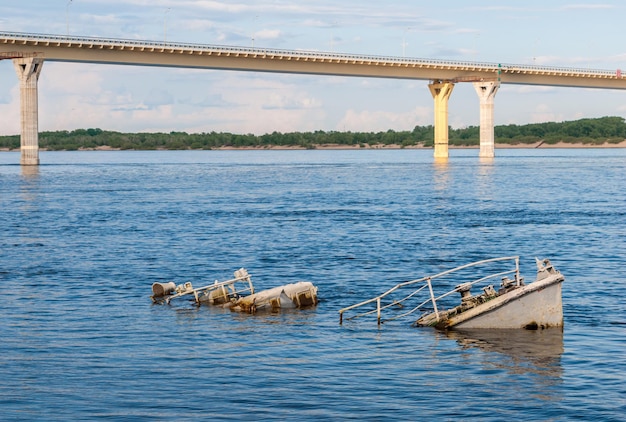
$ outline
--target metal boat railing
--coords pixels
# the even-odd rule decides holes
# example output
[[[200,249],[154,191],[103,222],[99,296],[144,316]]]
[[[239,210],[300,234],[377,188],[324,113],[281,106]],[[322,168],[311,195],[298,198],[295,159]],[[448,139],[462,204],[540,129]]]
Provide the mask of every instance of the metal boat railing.
[[[460,292],[461,284],[471,286],[497,278],[501,278],[513,273],[515,282],[518,286],[522,279],[520,275],[518,256],[510,256],[483,260],[464,265],[433,275],[400,283],[381,294],[365,301],[340,309],[340,325],[345,321],[375,314],[379,325],[385,322],[401,318],[419,311],[425,312],[424,307],[429,305],[433,308],[427,312],[433,312],[439,320],[439,310],[438,303],[452,294]],[[433,281],[442,279],[451,275],[457,275],[463,270],[505,261],[514,261],[515,268],[497,272],[469,281],[463,281],[457,280],[457,285],[454,289],[438,295],[434,291],[444,287],[438,284],[434,287]],[[408,310],[383,319],[382,312],[394,308],[404,308],[410,306]],[[344,314],[352,311],[358,312],[344,319]],[[427,299],[423,299],[424,295],[418,294],[427,289],[428,291]],[[411,290],[406,293],[407,287]],[[368,308],[363,310],[363,306]]]
[[[214,283],[198,288],[194,288],[190,281],[176,286],[171,295],[166,293],[161,295],[153,295],[152,298],[155,303],[162,302],[169,304],[172,299],[188,295],[193,295],[196,303],[200,303],[201,299],[205,299],[209,297],[210,293],[216,291],[220,291],[222,297],[241,296],[245,294],[254,294],[254,288],[250,276],[246,270],[243,268],[235,272],[235,278],[221,282],[216,279]],[[245,284],[243,287],[237,287],[237,283]]]

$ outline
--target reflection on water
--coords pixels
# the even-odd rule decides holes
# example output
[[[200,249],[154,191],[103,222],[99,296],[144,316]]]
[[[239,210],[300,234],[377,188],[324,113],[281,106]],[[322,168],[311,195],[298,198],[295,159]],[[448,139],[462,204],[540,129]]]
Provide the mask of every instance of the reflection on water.
[[[435,158],[434,161],[433,166],[435,170],[433,174],[433,184],[436,191],[443,191],[447,190],[450,184],[451,180],[451,175],[449,170],[448,159],[446,158]]]
[[[551,329],[537,330],[490,329],[452,330],[444,333],[448,338],[453,339],[463,348],[477,348],[486,352],[495,352],[507,358],[497,360],[505,365],[509,366],[509,370],[513,373],[537,372],[550,377],[560,377],[562,372],[561,363],[561,356],[564,352],[563,339],[563,331],[560,327]]]
[[[24,212],[29,212],[37,209],[39,197],[38,193],[40,180],[39,179],[40,174],[39,166],[28,166],[22,165],[20,168],[22,177],[19,184],[20,188],[20,197],[22,200],[21,210]]]
[[[20,167],[22,176],[26,179],[30,179],[35,178],[39,176],[39,166],[30,165],[26,166],[27,165],[23,165],[21,166]]]
[[[267,327],[278,326],[277,335],[286,326],[308,326],[314,323],[317,311],[316,307],[300,309],[284,309],[277,311],[260,311],[254,314],[234,311],[227,307],[204,305],[197,305],[192,299],[174,304],[151,304],[156,315],[167,313],[173,310],[176,316],[176,330],[186,330],[197,322],[210,324],[215,330],[234,331],[247,331],[252,326],[262,325]],[[242,325],[237,325],[233,328],[233,323]]]
[[[486,158],[482,157],[480,160],[480,164],[477,168],[476,187],[476,191],[478,196],[482,201],[493,200],[495,194],[494,185],[494,181],[493,179],[495,170],[494,165],[493,158]]]

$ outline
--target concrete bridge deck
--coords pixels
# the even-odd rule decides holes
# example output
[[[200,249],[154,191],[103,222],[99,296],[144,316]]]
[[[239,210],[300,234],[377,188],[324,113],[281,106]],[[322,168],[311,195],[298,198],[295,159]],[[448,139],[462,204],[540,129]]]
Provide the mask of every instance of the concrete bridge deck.
[[[159,66],[287,73],[434,80],[444,80],[460,82],[499,78],[501,83],[616,89],[626,89],[626,80],[618,70],[607,70],[459,61],[362,55],[309,51],[286,50],[213,45],[86,37],[0,32],[0,53],[17,53],[34,55],[50,61]]]

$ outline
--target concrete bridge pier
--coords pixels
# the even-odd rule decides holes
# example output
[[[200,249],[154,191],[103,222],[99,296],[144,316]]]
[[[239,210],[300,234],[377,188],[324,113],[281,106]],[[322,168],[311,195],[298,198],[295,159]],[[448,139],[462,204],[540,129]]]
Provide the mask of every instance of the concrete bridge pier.
[[[40,58],[18,58],[13,60],[14,66],[20,82],[20,103],[21,125],[21,157],[20,164],[25,166],[30,165],[39,165],[38,123],[38,80],[44,60]]]
[[[494,99],[500,83],[496,81],[483,81],[473,83],[475,89],[479,97],[480,103],[480,145],[479,158],[491,158],[495,157],[494,115]]]
[[[434,80],[429,85],[429,89],[434,99],[434,158],[448,158],[448,101],[455,84],[449,81]]]

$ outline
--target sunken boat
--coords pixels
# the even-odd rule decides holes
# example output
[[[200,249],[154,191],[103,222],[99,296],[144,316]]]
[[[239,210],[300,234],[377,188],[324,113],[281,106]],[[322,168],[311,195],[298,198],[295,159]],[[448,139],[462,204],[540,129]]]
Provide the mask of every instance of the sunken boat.
[[[517,328],[538,329],[563,326],[562,295],[562,283],[565,277],[546,259],[540,260],[536,258],[537,273],[534,281],[526,283],[520,273],[519,256],[511,256],[478,261],[436,274],[398,284],[378,296],[340,310],[340,322],[367,316],[376,316],[378,324],[395,319],[418,316],[413,325],[424,327],[435,327],[439,329],[513,329]],[[499,285],[494,285],[493,280],[501,279]],[[452,289],[445,287],[454,284]]]
[[[191,300],[198,305],[204,304],[218,306],[240,312],[253,313],[260,311],[276,311],[282,309],[298,309],[313,306],[318,304],[317,287],[309,282],[303,281],[287,284],[256,292],[250,275],[244,267],[234,272],[234,278],[224,281],[215,281],[208,285],[195,288],[190,281],[177,285],[173,282],[163,283],[159,282],[153,283],[151,299],[155,304],[169,304],[173,300],[182,298]]]

